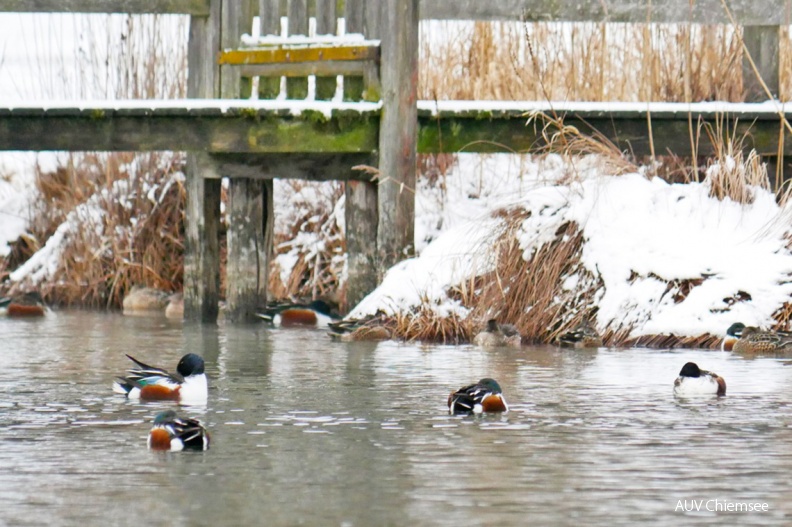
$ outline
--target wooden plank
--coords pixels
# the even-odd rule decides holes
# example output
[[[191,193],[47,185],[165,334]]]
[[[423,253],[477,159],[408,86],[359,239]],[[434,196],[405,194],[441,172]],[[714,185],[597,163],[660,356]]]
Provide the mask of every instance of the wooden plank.
[[[615,22],[644,23],[648,21],[662,23],[730,24],[730,20],[724,9],[722,0],[664,0],[660,3],[656,0],[580,0],[573,2],[561,2],[554,0],[458,0],[449,1],[420,0],[420,15],[422,19],[450,20],[454,19],[477,20],[517,20],[524,19],[528,21]],[[760,2],[749,0],[730,0],[727,4],[738,24],[763,26],[789,24],[790,0],[767,0]]]
[[[260,33],[262,36],[273,35],[280,36],[281,31],[280,18],[280,0],[259,0]],[[274,99],[280,94],[280,76],[270,78],[259,78],[258,95],[260,99]]]
[[[381,30],[384,0],[368,0],[365,6],[364,32],[367,38],[372,39],[379,39],[381,35]],[[371,101],[379,101],[381,98],[381,88],[379,62],[367,62],[364,66],[362,100]]]
[[[387,0],[384,5],[383,27],[389,28],[382,36],[381,65],[383,109],[380,121],[379,148],[380,185],[378,190],[379,222],[377,245],[380,265],[385,269],[414,252],[414,226],[417,119],[418,15],[418,0]]]
[[[345,185],[345,215],[348,276],[346,294],[346,305],[349,309],[357,304],[376,287],[381,276],[387,268],[378,263],[377,239],[378,225],[378,188],[376,184],[368,181],[358,181],[348,180]],[[372,160],[371,165],[376,164],[376,160]]]
[[[316,35],[337,35],[337,19],[336,0],[316,0]],[[334,97],[337,87],[337,82],[336,73],[324,76],[318,75],[315,80],[316,84],[316,92],[315,96],[317,100],[329,100]]]
[[[308,36],[308,9],[307,0],[288,0],[288,30],[289,36],[300,35]],[[305,99],[308,95],[308,78],[289,78],[286,80],[287,94],[287,98],[292,99]]]
[[[227,319],[233,322],[251,322],[256,320],[256,307],[266,303],[268,272],[267,248],[265,240],[266,218],[266,191],[263,181],[245,178],[236,178],[229,181],[227,215],[228,219],[227,240],[228,248],[226,272],[226,287]]]
[[[541,132],[541,123],[526,126],[525,118],[508,119],[504,118],[481,119],[445,116],[438,121],[435,117],[423,115],[419,117],[418,152],[524,152],[535,151],[545,145]],[[647,125],[646,113],[615,117],[604,114],[583,117],[570,113],[565,116],[564,125],[576,128],[588,136],[596,129],[611,141],[622,151],[643,155],[652,154]],[[754,147],[761,155],[775,155],[777,151],[779,126],[778,120],[753,120],[742,118],[736,124],[731,120],[723,131],[724,136],[744,138],[744,148]],[[692,155],[687,120],[681,114],[671,120],[652,114],[652,135],[655,153],[662,154],[670,152],[680,156]],[[697,155],[713,155],[716,150],[703,128]],[[792,155],[792,135],[785,132],[784,151],[786,155]],[[723,119],[722,115],[710,115],[707,121],[714,128],[717,119]],[[700,121],[693,115],[692,120],[694,124]]]
[[[0,110],[0,150],[73,150],[114,151],[150,151],[173,150],[218,152],[369,152],[377,149],[377,120],[374,116],[355,112],[339,112],[328,120],[319,112],[304,111],[300,116],[281,116],[251,110],[249,114],[233,116],[219,112],[215,115],[199,112],[157,117],[156,112],[127,115],[110,112],[103,116],[86,111],[74,110],[72,114],[42,113],[38,115],[4,114]]]
[[[212,162],[204,155],[189,153],[186,162],[185,249],[183,289],[184,293],[184,317],[186,321],[211,323],[216,321],[218,312],[220,283],[219,271],[220,267],[219,235],[220,221],[220,181],[203,178],[214,169]],[[188,50],[188,66],[189,70],[187,90],[188,97],[211,98],[219,95],[219,71],[213,60],[214,55],[219,46],[220,11],[221,5],[220,0],[211,0],[209,16],[204,18],[192,17],[189,31]]]
[[[743,37],[746,49],[758,71],[762,81],[769,90],[773,98],[777,98],[779,93],[780,36],[781,28],[777,26],[753,26],[743,28]],[[767,100],[768,96],[747,56],[744,56],[742,65],[745,100],[751,102],[756,102]]]
[[[203,17],[208,16],[210,12],[210,0],[3,0],[0,4],[0,12],[56,13],[91,13],[164,14],[185,14]]]
[[[173,107],[112,108],[113,100],[90,107],[0,108],[0,150],[140,151],[179,150],[219,153],[337,153],[372,152],[378,149],[379,112],[373,104],[368,110],[353,110],[341,105],[327,117],[322,114],[330,104],[307,105],[300,116],[295,116],[286,108],[275,109],[235,106],[236,102],[217,101],[217,106],[190,109]],[[719,119],[739,120],[734,137],[747,133],[749,142],[764,154],[775,153],[778,146],[779,116],[772,104],[680,103],[648,103],[623,104],[611,108],[594,103],[495,103],[475,109],[476,102],[450,102],[436,113],[434,101],[419,101],[420,152],[455,151],[484,152],[503,151],[504,147],[526,151],[535,141],[539,130],[533,125],[525,125],[532,110],[555,111],[585,132],[591,124],[612,140],[630,143],[638,154],[648,154],[647,111],[651,110],[653,132],[658,153],[668,147],[682,156],[689,150],[688,115],[693,123],[704,122],[714,125]],[[783,147],[786,155],[792,154],[792,140],[786,138]],[[702,153],[712,152],[705,140]],[[792,121],[792,107],[783,115]],[[167,101],[177,106],[190,101]]]
[[[222,18],[220,41],[220,49],[227,49],[237,46],[242,34],[251,32],[252,14],[247,8],[251,5],[248,1],[230,0],[222,0]],[[240,71],[236,68],[232,68],[220,63],[220,98],[235,99],[240,97]]]
[[[277,178],[298,179],[317,181],[344,180],[349,179],[370,181],[371,177],[364,172],[351,170],[354,165],[371,165],[371,154],[365,153],[330,154],[306,153],[298,156],[291,154],[213,154],[212,157],[218,167],[218,172],[225,177],[234,178],[248,178],[269,180]]]
[[[231,49],[221,52],[217,62],[221,64],[243,65],[254,64],[291,63],[328,61],[346,61],[379,60],[379,46],[369,45],[335,45],[331,46],[315,45],[286,45],[260,48]]]
[[[346,34],[355,33],[365,34],[365,9],[366,5],[365,0],[345,0],[344,7],[345,28]],[[363,99],[364,81],[362,76],[345,76],[343,80],[343,98],[347,101],[357,101]]]
[[[370,61],[362,62],[342,61],[344,62],[321,61],[319,62],[308,62],[293,64],[283,64],[249,65],[240,67],[240,74],[244,77],[264,76],[269,77],[275,76],[298,77],[304,77],[310,75],[356,75],[360,76],[367,72],[373,63],[373,70],[378,70],[377,64]],[[333,77],[333,85],[335,89],[335,77]]]

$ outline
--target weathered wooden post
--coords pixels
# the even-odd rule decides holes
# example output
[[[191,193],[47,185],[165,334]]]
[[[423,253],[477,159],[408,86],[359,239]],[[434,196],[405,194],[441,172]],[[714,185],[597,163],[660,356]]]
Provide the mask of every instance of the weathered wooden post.
[[[270,239],[271,222],[267,222],[271,209],[272,196],[261,180],[246,178],[229,178],[226,283],[227,316],[230,321],[241,322],[255,320],[255,308],[266,299],[269,258],[269,248],[265,240]],[[251,30],[252,14],[249,1],[241,2],[233,0],[223,0],[223,29],[220,40],[222,49],[238,46],[241,35]],[[221,98],[239,98],[241,87],[239,69],[231,66],[221,66]]]
[[[780,37],[782,28],[776,25],[752,26],[743,26],[743,40],[747,54],[752,58],[758,72],[759,78],[750,62],[748,56],[744,56],[742,65],[743,81],[746,102],[759,102],[768,100],[768,95],[761,83],[763,82],[769,91],[771,98],[779,99],[780,73]],[[764,152],[763,160],[768,164],[768,173],[771,185],[780,184],[788,175],[788,159]],[[781,181],[778,177],[780,161]]]
[[[380,269],[384,270],[400,260],[413,254],[414,245],[415,175],[416,167],[418,54],[418,0],[383,0],[381,47],[382,113],[380,125],[379,150],[379,166],[381,178],[378,190],[379,220],[377,241]]]
[[[377,286],[378,279],[383,270],[378,260],[377,237],[379,224],[378,201],[378,187],[375,182],[347,180],[345,184],[345,213],[348,277],[346,291],[346,303],[348,308],[353,307]],[[345,3],[346,33],[363,33],[367,39],[376,39],[380,37],[379,28],[382,4],[381,0],[349,0]],[[368,75],[362,77],[344,77],[345,98],[379,100],[380,94],[379,78]],[[378,166],[378,156],[375,152],[371,157],[370,165]]]
[[[185,320],[211,322],[216,320],[218,314],[220,257],[219,251],[220,199],[220,179],[204,179],[204,172],[213,170],[208,156],[190,153],[187,157],[187,178],[186,187],[187,201],[185,211],[185,253],[184,276]],[[191,17],[188,50],[188,65],[189,71],[187,95],[192,98],[215,98],[219,93],[219,73],[214,56],[219,47],[221,0],[211,0],[209,17]]]

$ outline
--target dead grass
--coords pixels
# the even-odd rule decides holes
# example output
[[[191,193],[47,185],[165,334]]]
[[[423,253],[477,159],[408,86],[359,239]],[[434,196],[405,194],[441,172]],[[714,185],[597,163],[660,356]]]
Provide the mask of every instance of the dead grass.
[[[33,239],[48,239],[56,229],[68,225],[55,270],[48,281],[41,289],[46,299],[54,303],[106,308],[119,306],[126,291],[136,284],[144,284],[168,291],[181,289],[183,263],[183,208],[185,196],[180,170],[182,165],[181,156],[171,156],[169,164],[162,155],[113,154],[107,155],[85,154],[70,157],[72,161],[52,172],[39,171],[37,186],[42,198],[38,203],[38,219],[31,227]],[[11,292],[36,286],[27,279],[15,284]],[[79,185],[72,186],[77,177],[93,174],[94,178],[81,180]]]
[[[727,25],[710,25],[563,23],[476,22],[426,22],[421,24],[421,66],[419,74],[419,97],[427,99],[546,100],[557,101],[695,101],[716,100],[739,101],[743,98],[740,34]],[[786,77],[782,82],[782,96],[788,97],[790,80]],[[787,45],[782,60],[791,61]]]

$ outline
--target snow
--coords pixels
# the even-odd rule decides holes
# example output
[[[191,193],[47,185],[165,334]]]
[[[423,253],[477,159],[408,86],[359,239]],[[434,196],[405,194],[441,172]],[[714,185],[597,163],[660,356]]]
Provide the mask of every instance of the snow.
[[[709,195],[709,183],[669,184],[658,178],[648,179],[642,174],[611,176],[601,173],[594,175],[591,166],[579,183],[556,184],[563,176],[565,166],[552,156],[544,161],[524,158],[520,175],[511,156],[493,156],[488,169],[499,175],[496,185],[511,181],[490,199],[458,193],[470,183],[472,157],[461,156],[459,169],[445,179],[449,187],[447,209],[476,211],[464,221],[452,221],[417,257],[400,263],[387,272],[382,284],[350,313],[350,319],[382,310],[391,314],[428,306],[439,314],[454,312],[464,316],[467,311],[447,294],[449,289],[491,269],[492,262],[485,249],[487,240],[494,239],[502,221],[493,218],[492,211],[507,205],[532,211],[519,228],[518,240],[526,258],[544,244],[554,239],[559,225],[572,221],[581,227],[585,241],[581,259],[585,269],[602,280],[603,286],[596,296],[598,329],[632,328],[630,337],[658,334],[694,336],[706,333],[721,334],[736,320],[749,325],[771,326],[772,316],[792,294],[792,254],[787,247],[789,207],[780,208],[771,192],[753,187],[754,202],[740,205],[727,198],[721,201]],[[669,281],[700,280],[680,302],[668,289]],[[581,277],[567,276],[562,287],[573,289]],[[421,226],[424,213],[416,221]]]

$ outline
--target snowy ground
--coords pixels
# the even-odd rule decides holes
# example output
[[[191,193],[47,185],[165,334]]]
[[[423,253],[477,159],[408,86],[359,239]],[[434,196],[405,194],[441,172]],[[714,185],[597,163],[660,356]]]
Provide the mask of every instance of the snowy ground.
[[[424,237],[438,217],[444,227],[417,258],[400,263],[389,271],[382,284],[348,316],[356,317],[382,310],[393,313],[431,304],[440,315],[453,311],[464,315],[467,310],[446,295],[448,288],[491,269],[493,263],[486,250],[487,242],[493,240],[501,220],[493,218],[491,212],[507,203],[533,212],[522,224],[517,238],[526,257],[543,244],[553,240],[559,226],[571,220],[581,226],[585,240],[582,259],[586,269],[605,283],[596,296],[599,330],[633,327],[630,337],[659,334],[694,336],[706,333],[721,334],[736,320],[751,325],[770,326],[773,314],[792,295],[792,254],[788,247],[790,210],[778,207],[772,193],[753,187],[754,202],[748,206],[709,197],[709,183],[669,184],[658,178],[650,180],[637,173],[612,178],[601,173],[584,177],[581,182],[556,186],[553,181],[563,178],[568,168],[554,156],[535,164],[524,157],[519,171],[512,156],[491,156],[480,165],[462,155],[459,170],[449,177],[448,203],[443,211],[425,206],[426,196],[419,196],[419,230]],[[680,303],[668,292],[669,281],[701,280]],[[570,276],[564,286],[574,288],[577,277]],[[476,199],[477,181],[484,186]],[[476,178],[475,173],[488,173],[488,177]]]

